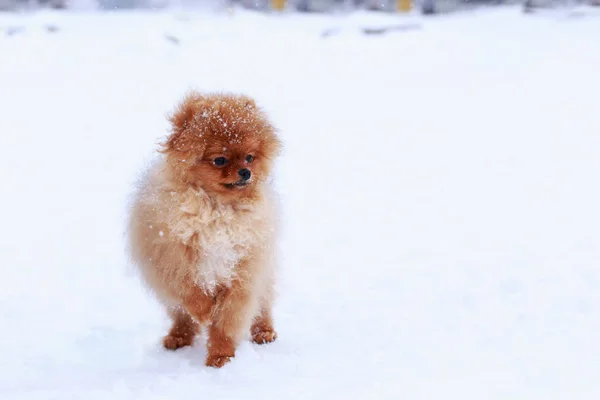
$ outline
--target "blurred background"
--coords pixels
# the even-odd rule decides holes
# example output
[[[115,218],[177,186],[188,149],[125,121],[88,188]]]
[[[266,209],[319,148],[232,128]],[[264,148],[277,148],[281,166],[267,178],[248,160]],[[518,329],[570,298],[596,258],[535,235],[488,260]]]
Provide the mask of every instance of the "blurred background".
[[[179,0],[0,0],[0,215],[0,399],[4,400],[325,399],[597,400],[600,396],[600,185],[600,8],[595,0],[388,0]],[[170,324],[163,310],[141,284],[125,253],[124,234],[130,196],[141,172],[156,156],[157,144],[170,132],[166,116],[189,89],[243,93],[254,97],[278,129],[285,147],[274,172],[282,206],[279,279],[275,318],[279,339],[266,347],[243,342],[234,361],[219,371],[204,367],[205,347],[201,338],[190,348],[166,353],[160,343]]]
[[[291,10],[301,12],[318,12],[322,13],[350,11],[363,9],[393,13],[405,13],[417,10],[424,14],[433,14],[468,9],[479,6],[486,6],[516,4],[522,4],[524,9],[528,11],[534,8],[543,8],[578,5],[583,4],[600,5],[600,0],[35,0],[0,0],[0,9],[7,10],[20,10],[44,7],[55,9],[101,9],[105,10],[126,9],[162,9],[175,6],[192,7],[224,8],[229,9],[238,5],[248,9],[267,11],[274,11]]]

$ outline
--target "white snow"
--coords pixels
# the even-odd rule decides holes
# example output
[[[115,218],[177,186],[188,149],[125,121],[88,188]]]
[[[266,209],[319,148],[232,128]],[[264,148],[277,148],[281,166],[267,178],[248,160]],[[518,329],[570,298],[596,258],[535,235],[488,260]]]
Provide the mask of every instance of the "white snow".
[[[0,49],[0,181],[2,185],[0,215],[0,398],[4,400],[135,399],[597,399],[600,395],[600,114],[600,17],[594,10],[526,16],[511,7],[426,19],[357,13],[337,16],[167,11],[159,12],[0,14]],[[165,116],[189,88],[243,92],[255,97],[280,130],[286,149],[278,164],[277,183],[284,210],[281,275],[275,316],[279,339],[271,345],[242,344],[235,359],[220,371],[204,367],[204,343],[172,353],[161,349],[160,340],[169,327],[167,318],[127,264],[123,235],[127,200],[137,176],[169,129]],[[359,26],[410,23],[418,28],[381,35],[362,35]]]

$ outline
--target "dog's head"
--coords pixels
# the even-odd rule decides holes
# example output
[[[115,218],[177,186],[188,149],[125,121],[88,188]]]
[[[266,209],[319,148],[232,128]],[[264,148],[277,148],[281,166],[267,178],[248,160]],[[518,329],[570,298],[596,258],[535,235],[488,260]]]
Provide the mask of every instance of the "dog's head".
[[[256,105],[253,99],[241,95],[219,94],[202,95],[197,93],[192,93],[187,95],[170,117],[172,131],[161,151],[167,155],[167,161],[174,169],[183,184],[202,189],[211,196],[227,201],[252,198],[255,194],[257,185],[270,176],[273,160],[280,151],[281,143],[277,137],[274,127],[270,124],[265,115]]]

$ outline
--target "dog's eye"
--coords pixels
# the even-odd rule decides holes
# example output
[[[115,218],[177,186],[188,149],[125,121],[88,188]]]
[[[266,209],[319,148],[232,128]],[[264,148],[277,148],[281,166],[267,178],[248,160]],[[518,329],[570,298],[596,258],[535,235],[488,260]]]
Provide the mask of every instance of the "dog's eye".
[[[213,160],[214,165],[218,166],[222,166],[226,164],[227,160],[225,157],[218,157]]]
[[[252,163],[254,161],[254,157],[251,155],[247,155],[246,158],[246,162],[248,163]]]

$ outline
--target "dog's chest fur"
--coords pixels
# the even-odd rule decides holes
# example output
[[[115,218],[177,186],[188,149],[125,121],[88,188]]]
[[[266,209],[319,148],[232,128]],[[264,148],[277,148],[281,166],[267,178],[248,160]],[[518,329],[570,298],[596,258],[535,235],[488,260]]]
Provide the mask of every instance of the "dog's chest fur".
[[[198,233],[200,252],[200,261],[198,267],[197,283],[209,291],[213,291],[217,284],[228,284],[235,275],[236,267],[240,260],[247,256],[251,247],[257,242],[257,235],[250,228],[253,224],[249,215],[240,215],[229,207],[224,207],[214,211],[214,219],[202,229]]]
[[[218,285],[228,285],[235,276],[238,263],[249,254],[253,246],[259,245],[260,239],[260,210],[253,206],[246,206],[246,208],[234,207],[228,205],[216,204],[201,194],[196,193],[188,194],[182,200],[180,210],[182,216],[173,227],[173,233],[189,245],[196,247],[199,254],[199,259],[195,279],[196,283],[208,292],[212,292]]]

